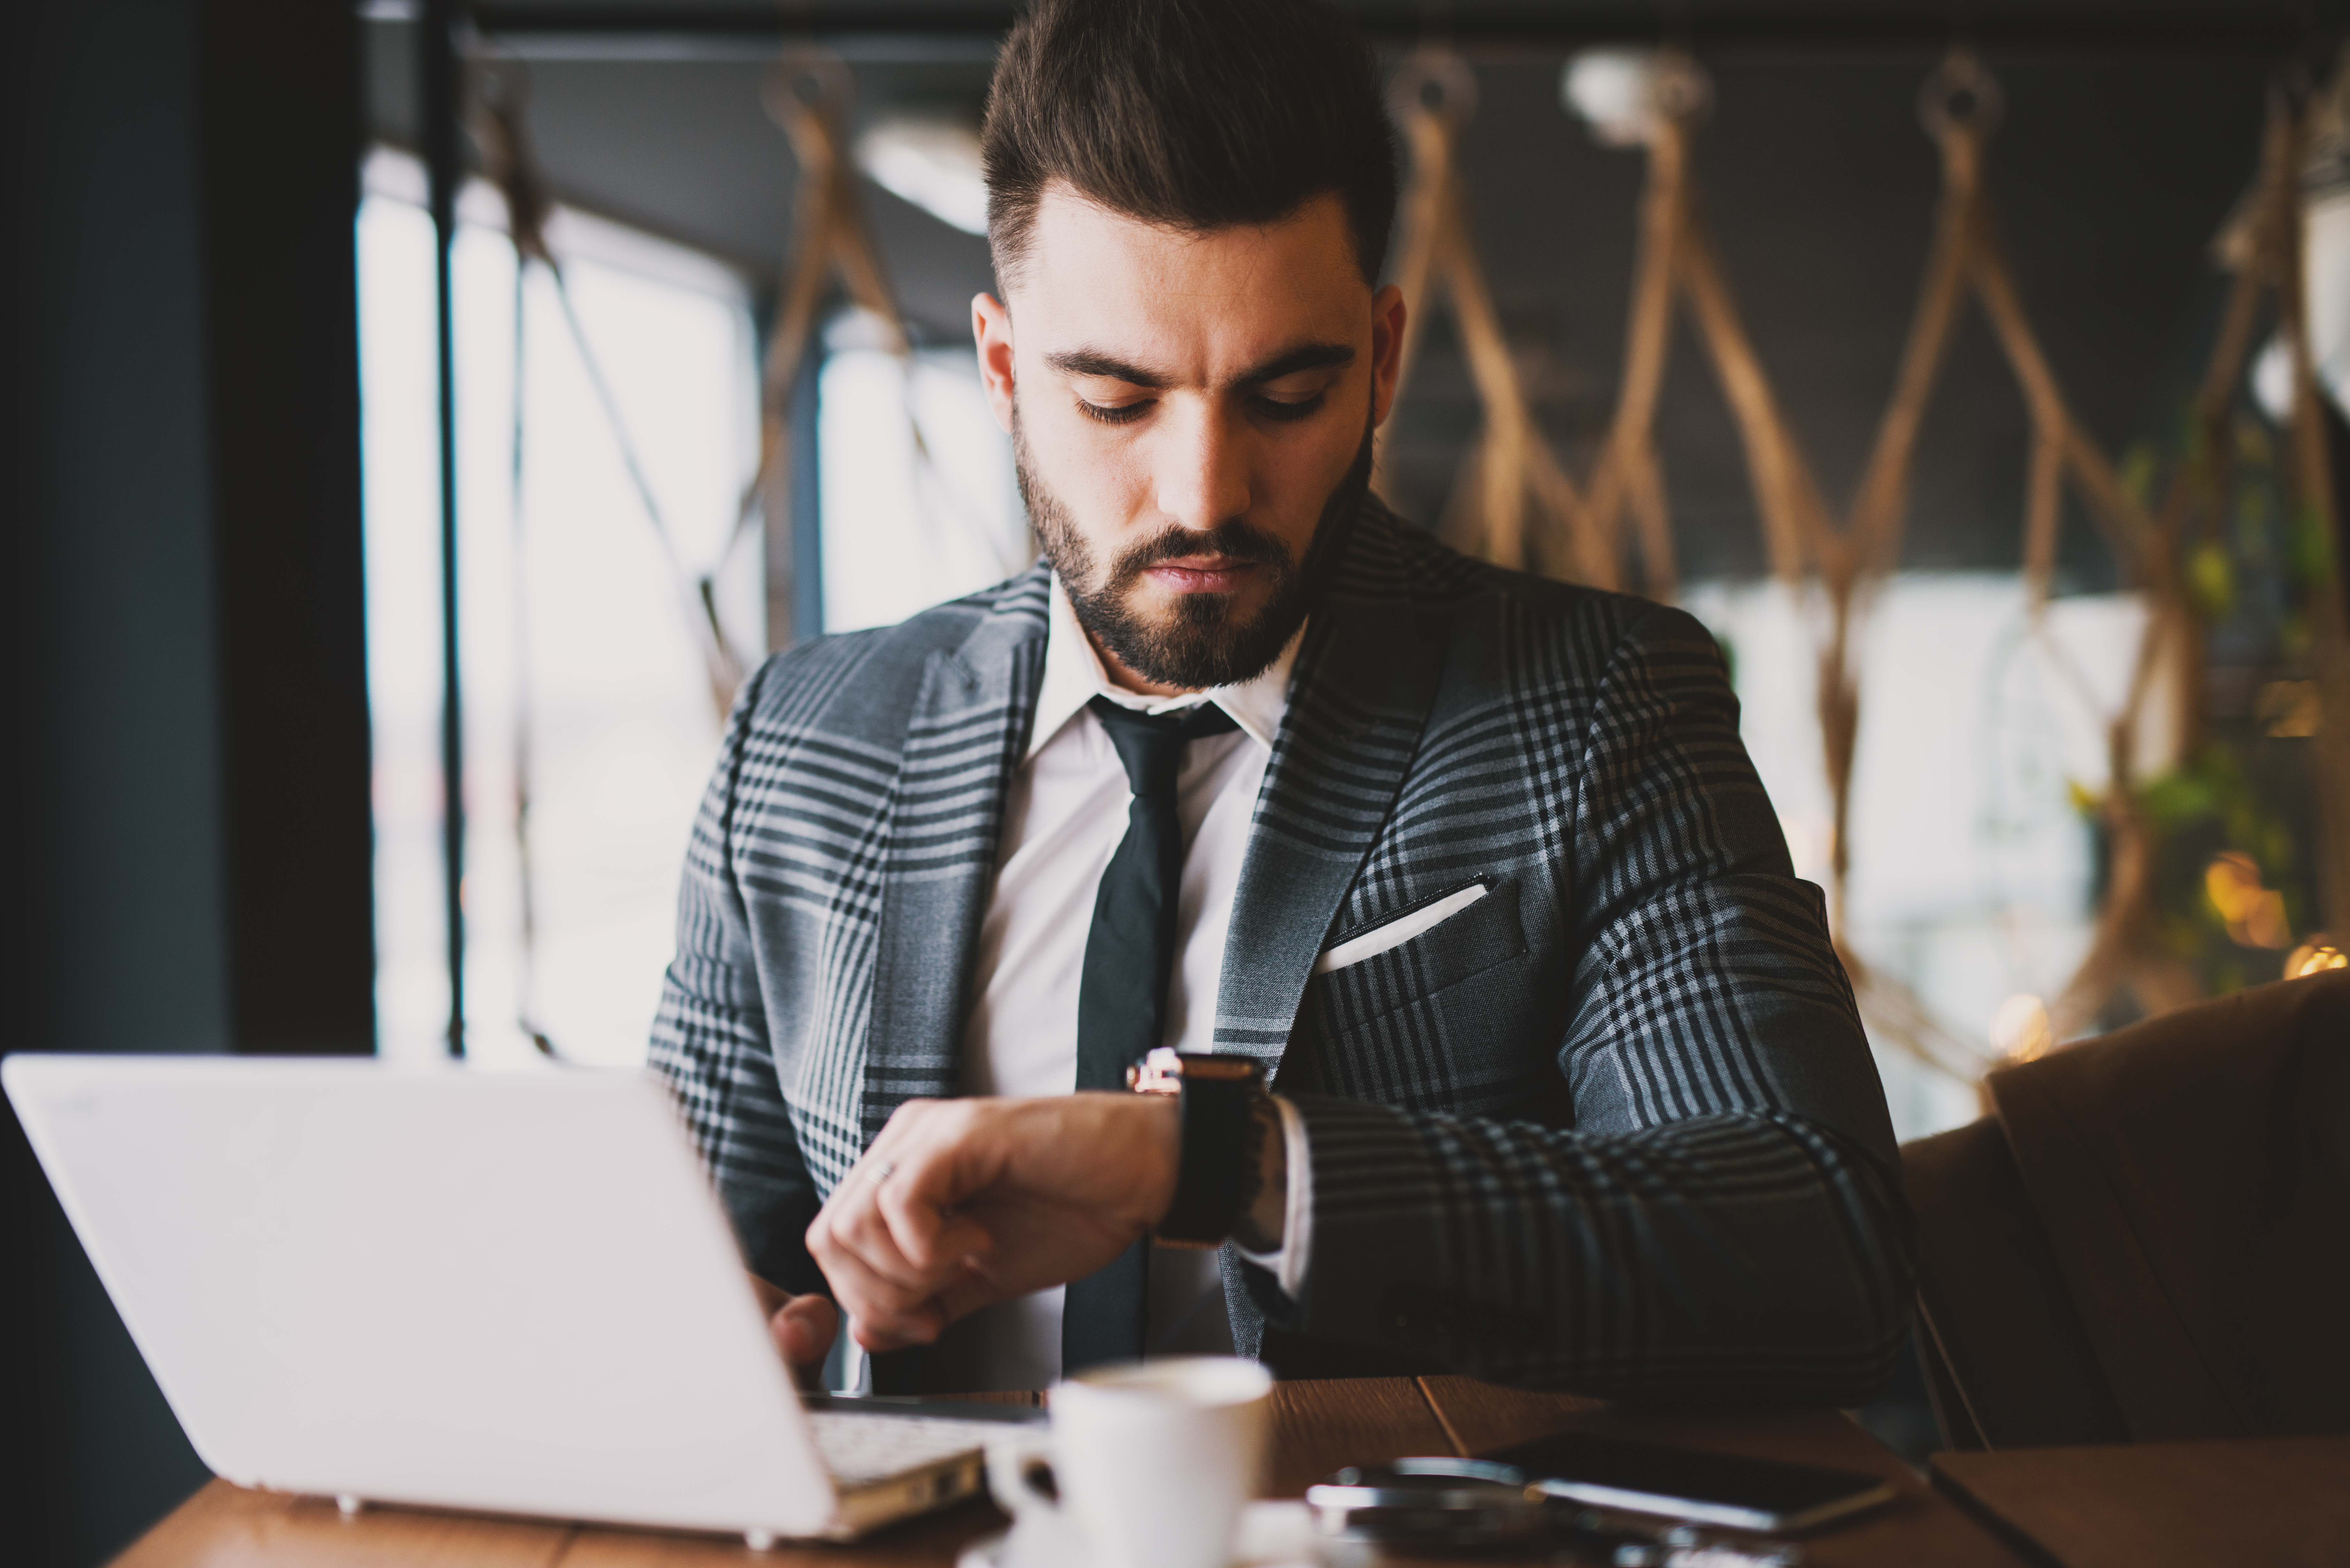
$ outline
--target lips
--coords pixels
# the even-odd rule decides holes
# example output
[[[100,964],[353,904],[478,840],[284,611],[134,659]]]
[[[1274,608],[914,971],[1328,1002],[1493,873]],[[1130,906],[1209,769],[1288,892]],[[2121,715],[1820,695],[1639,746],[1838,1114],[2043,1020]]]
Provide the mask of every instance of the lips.
[[[1236,592],[1259,568],[1258,563],[1219,557],[1186,557],[1156,563],[1144,569],[1144,574],[1163,588],[1177,593]]]

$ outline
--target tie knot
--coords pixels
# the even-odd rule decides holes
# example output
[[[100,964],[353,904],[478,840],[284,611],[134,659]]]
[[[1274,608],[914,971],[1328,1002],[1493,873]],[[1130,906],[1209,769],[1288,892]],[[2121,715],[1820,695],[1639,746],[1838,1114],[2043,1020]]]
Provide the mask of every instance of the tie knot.
[[[1191,741],[1236,730],[1236,722],[1214,702],[1203,702],[1186,711],[1149,715],[1119,705],[1105,696],[1096,696],[1088,706],[1104,726],[1125,767],[1132,794],[1145,799],[1172,794],[1184,747]]]

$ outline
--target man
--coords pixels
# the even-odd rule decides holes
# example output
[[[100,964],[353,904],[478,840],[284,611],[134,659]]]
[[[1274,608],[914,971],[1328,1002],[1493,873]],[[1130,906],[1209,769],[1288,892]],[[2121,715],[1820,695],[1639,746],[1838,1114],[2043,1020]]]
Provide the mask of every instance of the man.
[[[1012,582],[890,628],[812,641],[772,659],[743,693],[692,843],[655,1051],[712,1168],[794,1364],[819,1361],[844,1306],[881,1392],[1031,1386],[1115,1355],[1229,1346],[1290,1375],[1447,1370],[1607,1394],[1856,1402],[1883,1379],[1908,1317],[1915,1251],[1883,1100],[1814,888],[1798,880],[1736,732],[1736,709],[1711,639],[1679,611],[1487,568],[1415,532],[1368,496],[1371,433],[1392,402],[1408,301],[1377,283],[1396,196],[1392,144],[1363,47],[1321,0],[1041,0],[1010,36],[991,88],[985,140],[999,298],[973,302],[982,376],[1014,450],[1045,560]],[[1180,1100],[1123,1093],[1126,1065],[1161,1044],[1186,1052]],[[1261,1063],[1274,1098],[1228,1076]],[[1222,1251],[1147,1245],[1152,1230]]]

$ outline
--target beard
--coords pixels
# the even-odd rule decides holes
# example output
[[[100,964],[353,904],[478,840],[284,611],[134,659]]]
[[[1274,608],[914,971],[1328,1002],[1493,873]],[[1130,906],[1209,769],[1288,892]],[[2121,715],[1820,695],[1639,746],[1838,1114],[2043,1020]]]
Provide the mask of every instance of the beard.
[[[1017,483],[1044,555],[1059,578],[1083,628],[1123,666],[1155,684],[1192,691],[1240,684],[1269,669],[1304,622],[1326,587],[1370,484],[1374,424],[1367,412],[1359,451],[1325,501],[1302,560],[1294,561],[1281,539],[1234,516],[1203,532],[1174,526],[1118,554],[1097,584],[1096,557],[1069,509],[1036,475],[1014,405],[1013,431]],[[1253,614],[1243,612],[1233,593],[1180,593],[1166,612],[1154,615],[1136,604],[1141,576],[1159,561],[1208,554],[1257,566],[1271,587],[1267,600]]]

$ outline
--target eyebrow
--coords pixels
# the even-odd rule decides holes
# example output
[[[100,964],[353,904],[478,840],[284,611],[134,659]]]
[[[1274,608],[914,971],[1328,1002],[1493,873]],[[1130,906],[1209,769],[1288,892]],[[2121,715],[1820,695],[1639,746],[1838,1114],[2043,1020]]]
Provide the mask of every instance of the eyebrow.
[[[1229,379],[1223,385],[1231,389],[1259,385],[1305,370],[1348,366],[1356,359],[1356,350],[1350,344],[1311,342],[1295,346]],[[1079,348],[1049,353],[1045,358],[1046,365],[1065,374],[1111,379],[1146,389],[1163,389],[1171,384],[1171,377],[1097,350]]]

